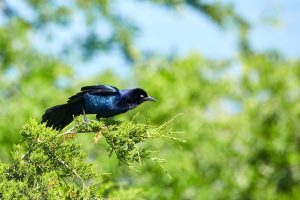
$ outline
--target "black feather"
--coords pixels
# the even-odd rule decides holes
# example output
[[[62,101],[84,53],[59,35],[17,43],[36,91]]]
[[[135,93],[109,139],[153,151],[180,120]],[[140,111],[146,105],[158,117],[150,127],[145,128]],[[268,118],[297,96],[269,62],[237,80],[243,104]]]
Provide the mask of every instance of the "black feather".
[[[146,92],[143,89],[137,88],[129,90],[122,90],[120,91],[115,87],[108,85],[93,85],[91,86],[86,86],[81,88],[81,91],[74,95],[69,98],[66,104],[58,105],[47,109],[42,117],[42,122],[45,122],[47,127],[51,127],[57,130],[61,130],[73,121],[74,117],[83,114],[96,114],[98,118],[103,117],[105,118],[114,116],[128,111],[136,107],[142,103],[146,101],[157,101],[153,98],[148,96]]]
[[[81,100],[84,95],[85,94],[87,93],[95,95],[100,95],[104,96],[118,94],[119,92],[119,91],[116,87],[108,85],[95,85],[91,86],[86,86],[81,88],[81,91],[74,95],[68,98],[70,99],[66,102],[70,103],[75,102]]]
[[[51,127],[57,130],[61,130],[66,126],[72,122],[74,117],[83,114],[83,109],[81,102],[76,102],[72,103],[69,103],[55,106],[48,109],[47,109],[42,117],[42,123],[46,122],[46,127]]]

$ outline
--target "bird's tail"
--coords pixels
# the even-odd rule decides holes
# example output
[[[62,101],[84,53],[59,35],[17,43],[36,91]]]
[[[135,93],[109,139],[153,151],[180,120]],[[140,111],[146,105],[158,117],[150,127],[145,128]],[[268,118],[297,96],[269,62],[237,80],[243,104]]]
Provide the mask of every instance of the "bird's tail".
[[[57,130],[61,130],[73,121],[73,118],[83,113],[83,109],[79,106],[77,105],[77,101],[76,103],[69,103],[55,106],[48,109],[47,109],[42,117],[42,123],[45,122],[47,127],[52,127],[52,128]]]

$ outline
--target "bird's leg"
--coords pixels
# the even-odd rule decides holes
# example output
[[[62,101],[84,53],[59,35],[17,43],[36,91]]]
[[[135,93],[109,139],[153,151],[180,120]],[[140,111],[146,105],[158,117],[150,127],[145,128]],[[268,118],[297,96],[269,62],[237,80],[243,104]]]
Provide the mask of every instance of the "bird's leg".
[[[82,107],[82,109],[84,116],[84,123],[85,121],[87,128],[88,126],[88,121],[89,121],[87,117],[84,109]]]
[[[84,122],[86,122],[87,124],[88,120],[86,116],[85,110],[82,108],[83,113],[84,117]]]

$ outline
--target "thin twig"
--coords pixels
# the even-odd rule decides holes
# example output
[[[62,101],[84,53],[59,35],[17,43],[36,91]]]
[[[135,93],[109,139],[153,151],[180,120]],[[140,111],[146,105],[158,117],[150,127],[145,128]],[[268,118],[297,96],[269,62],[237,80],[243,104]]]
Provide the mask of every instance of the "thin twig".
[[[69,134],[74,134],[73,130],[77,128],[78,126],[79,125],[75,125],[75,126],[63,133],[64,135]]]
[[[86,187],[83,179],[75,170],[76,169],[73,169],[63,161],[59,159],[57,160],[67,168],[70,170],[81,180],[83,189],[87,188]]]
[[[139,112],[137,112],[133,117],[133,118],[131,119],[132,123],[139,114]]]
[[[23,160],[24,160],[30,155],[31,151],[27,151],[21,158]]]
[[[62,176],[58,175],[58,176],[64,183],[68,188],[70,188],[66,181],[65,180]]]
[[[137,154],[139,159],[139,164],[142,165],[141,159],[139,151],[139,149],[135,143],[134,142],[134,146],[137,150]]]

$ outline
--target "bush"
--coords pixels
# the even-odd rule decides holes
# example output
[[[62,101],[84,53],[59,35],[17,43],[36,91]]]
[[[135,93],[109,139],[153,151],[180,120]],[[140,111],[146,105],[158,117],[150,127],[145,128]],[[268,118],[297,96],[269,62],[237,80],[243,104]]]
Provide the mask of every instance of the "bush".
[[[142,164],[147,159],[153,160],[157,162],[162,166],[162,160],[151,157],[151,151],[148,140],[154,138],[168,138],[178,141],[182,141],[177,138],[173,137],[171,131],[164,131],[168,123],[162,125],[157,127],[144,124],[137,124],[132,121],[120,121],[106,120],[98,121],[92,120],[87,123],[80,117],[75,120],[75,126],[66,132],[60,133],[33,120],[24,126],[22,133],[22,140],[21,144],[15,146],[10,163],[0,163],[0,199],[7,199],[100,199],[106,196],[115,195],[112,191],[108,193],[105,188],[109,188],[108,183],[104,181],[107,175],[99,173],[92,163],[87,162],[87,155],[82,151],[80,146],[74,139],[75,134],[84,133],[95,133],[94,142],[98,142],[101,137],[105,138],[108,145],[107,151],[110,155],[115,154],[120,163],[133,168],[136,163]],[[122,189],[122,192],[116,193],[120,198],[120,194],[127,192]],[[131,195],[137,193],[137,189],[131,189],[134,191]]]

